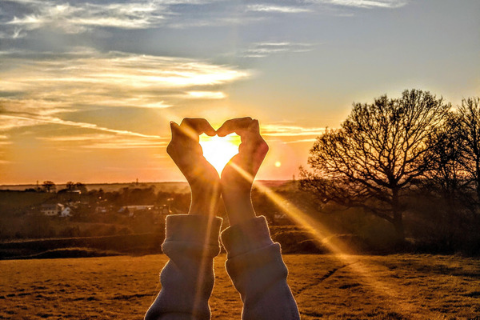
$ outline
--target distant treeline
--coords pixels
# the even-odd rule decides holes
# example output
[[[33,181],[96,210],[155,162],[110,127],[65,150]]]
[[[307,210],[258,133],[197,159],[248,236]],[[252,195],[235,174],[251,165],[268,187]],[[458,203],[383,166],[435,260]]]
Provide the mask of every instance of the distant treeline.
[[[266,194],[264,188],[253,188],[252,199],[257,214],[266,216],[272,226],[287,226],[292,224],[291,216],[294,208],[317,220],[329,233],[341,238],[360,251],[379,252],[391,252],[397,250],[450,253],[461,252],[478,255],[480,246],[480,151],[480,97],[465,98],[459,106],[454,106],[431,93],[418,90],[406,90],[399,99],[383,96],[365,104],[355,103],[350,114],[339,128],[326,130],[314,143],[308,161],[310,168],[301,168],[301,180],[267,185],[276,195],[276,201]],[[158,190],[160,185],[135,184],[105,191],[101,188],[90,190],[86,184],[70,182],[57,192],[55,184],[46,180],[39,188],[29,188],[28,192],[0,191],[0,240],[13,240],[64,237],[82,237],[162,233],[164,226],[164,214],[187,213],[191,196],[184,188],[182,192]],[[309,248],[312,238],[301,231],[288,230],[280,236],[287,252],[296,252],[292,244],[305,243]],[[72,208],[72,215],[67,218],[48,217],[41,213],[41,205],[49,203],[59,203]],[[229,225],[223,206],[219,206],[217,214],[225,219],[224,227]]]

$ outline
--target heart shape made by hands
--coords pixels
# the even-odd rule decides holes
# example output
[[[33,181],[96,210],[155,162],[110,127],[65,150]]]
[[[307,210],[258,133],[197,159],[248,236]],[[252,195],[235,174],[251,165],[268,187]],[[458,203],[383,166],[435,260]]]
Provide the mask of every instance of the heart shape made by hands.
[[[217,135],[212,137],[202,134],[200,137],[200,144],[203,150],[203,154],[207,161],[209,161],[216,170],[220,174],[225,166],[230,160],[234,156],[238,153],[238,148],[241,141],[240,137],[235,134],[231,134],[224,137],[220,137]]]

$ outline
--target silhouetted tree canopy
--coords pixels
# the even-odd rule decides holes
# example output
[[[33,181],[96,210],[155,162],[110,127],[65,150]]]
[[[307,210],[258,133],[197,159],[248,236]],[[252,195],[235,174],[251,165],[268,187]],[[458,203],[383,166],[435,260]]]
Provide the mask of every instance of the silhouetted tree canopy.
[[[462,105],[458,108],[457,117],[457,122],[459,134],[459,138],[461,139],[463,151],[461,154],[461,162],[468,173],[470,182],[472,183],[477,195],[477,203],[480,203],[480,97],[475,98],[470,98],[462,100]]]
[[[55,183],[51,181],[44,181],[42,185],[43,189],[47,192],[51,192],[55,191],[56,187]]]
[[[332,202],[347,207],[360,207],[394,225],[398,239],[404,240],[403,214],[405,207],[402,202],[403,192],[432,167],[435,157],[435,143],[431,139],[431,133],[446,120],[450,108],[449,104],[429,93],[417,90],[403,91],[402,97],[397,99],[389,99],[386,95],[374,100],[372,104],[354,104],[352,112],[338,129],[330,129],[318,138],[310,152],[308,162],[312,170],[301,169],[301,188],[312,191],[322,203]]]
[[[464,154],[465,150],[464,143],[461,137],[461,132],[459,124],[459,114],[450,111],[444,124],[435,128],[431,133],[431,138],[429,142],[432,148],[434,157],[432,160],[432,164],[429,169],[425,174],[425,179],[419,181],[421,186],[426,194],[432,201],[436,201],[440,205],[435,215],[437,229],[436,230],[445,247],[452,247],[453,242],[460,231],[459,224],[459,218],[462,210],[472,203],[471,192],[469,192],[469,184],[468,174],[465,170]]]

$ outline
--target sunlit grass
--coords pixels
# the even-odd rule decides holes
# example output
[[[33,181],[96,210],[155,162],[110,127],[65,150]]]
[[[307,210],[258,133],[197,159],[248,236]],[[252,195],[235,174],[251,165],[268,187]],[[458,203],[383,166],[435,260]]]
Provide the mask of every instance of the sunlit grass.
[[[467,319],[478,316],[480,309],[478,302],[480,294],[480,263],[478,259],[455,256],[413,255],[369,256],[351,256],[357,263],[370,271],[372,277],[385,279],[398,294],[394,297],[387,297],[379,291],[372,291],[367,281],[333,255],[283,255],[289,271],[288,282],[297,301],[302,319]],[[164,254],[139,257],[120,257],[0,261],[0,305],[0,318],[9,319],[141,319],[160,290],[158,274],[168,259]],[[242,303],[225,270],[225,253],[215,259],[215,284],[210,301],[213,319],[240,319]],[[407,305],[419,305],[418,311],[403,309],[395,300]]]

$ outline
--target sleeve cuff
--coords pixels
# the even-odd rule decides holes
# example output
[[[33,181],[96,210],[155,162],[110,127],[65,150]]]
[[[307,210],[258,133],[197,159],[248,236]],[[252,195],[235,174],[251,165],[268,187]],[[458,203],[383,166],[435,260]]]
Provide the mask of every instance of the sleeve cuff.
[[[189,242],[203,245],[212,246],[219,245],[219,233],[222,222],[221,218],[202,215],[179,214],[177,215],[169,215],[166,219],[166,236],[164,244],[172,242]]]
[[[248,252],[257,250],[264,247],[267,247],[273,244],[266,219],[262,216],[260,216],[249,220],[237,225],[227,228],[222,234],[222,242],[228,254],[227,258],[230,259],[236,256],[244,254]]]

